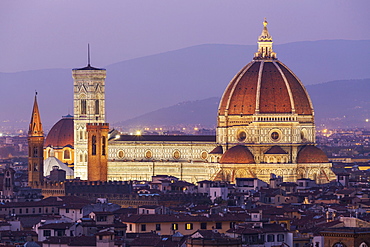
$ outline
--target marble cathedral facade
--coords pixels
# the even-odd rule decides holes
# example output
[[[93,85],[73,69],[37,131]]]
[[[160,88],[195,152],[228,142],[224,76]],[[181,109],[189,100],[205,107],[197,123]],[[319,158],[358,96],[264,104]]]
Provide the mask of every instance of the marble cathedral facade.
[[[107,153],[92,155],[93,136],[89,137],[86,126],[90,124],[103,126],[105,122],[105,84],[106,70],[89,66],[73,70],[74,88],[74,130],[75,178],[88,179],[90,173],[100,169],[95,163],[106,165],[106,180],[149,180],[154,175],[171,175],[190,182],[205,180],[225,180],[233,182],[236,177],[255,177],[268,181],[271,173],[285,177],[284,181],[294,182],[299,178],[311,178],[320,183],[328,182],[335,178],[326,155],[315,144],[314,110],[308,94],[301,82],[288,67],[278,60],[272,48],[272,38],[267,29],[267,22],[264,20],[262,33],[258,40],[258,50],[252,61],[236,74],[227,87],[221,99],[218,112],[217,136],[133,136],[117,134],[111,135],[107,134],[107,144],[100,140],[97,145],[107,145]]]

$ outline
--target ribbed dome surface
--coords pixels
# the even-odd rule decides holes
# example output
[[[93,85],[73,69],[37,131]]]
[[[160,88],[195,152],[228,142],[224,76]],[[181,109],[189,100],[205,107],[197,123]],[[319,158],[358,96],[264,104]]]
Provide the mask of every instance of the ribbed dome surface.
[[[238,145],[231,148],[225,152],[222,156],[220,160],[220,164],[254,164],[255,162],[253,155],[246,146]]]
[[[73,148],[74,144],[74,128],[73,117],[69,115],[64,117],[55,124],[47,135],[44,146],[47,147],[49,146],[54,147],[64,147],[68,145],[72,146]]]
[[[308,146],[304,146],[299,152],[297,156],[297,163],[328,163],[329,161],[327,155],[320,149],[315,146],[311,145],[306,145]]]
[[[219,115],[251,115],[257,112],[264,114],[284,113],[296,113],[302,115],[312,115],[313,111],[309,97],[302,84],[299,80],[284,64],[277,60],[254,60],[244,67],[231,81],[225,91],[219,106]]]

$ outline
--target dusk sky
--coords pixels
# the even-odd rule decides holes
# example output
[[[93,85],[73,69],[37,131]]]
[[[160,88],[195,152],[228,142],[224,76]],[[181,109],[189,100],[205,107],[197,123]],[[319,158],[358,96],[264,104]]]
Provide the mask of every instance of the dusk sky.
[[[0,72],[14,72],[28,70],[52,68],[72,68],[86,65],[86,46],[90,42],[92,53],[92,66],[101,67],[124,60],[201,44],[256,44],[256,40],[261,31],[263,18],[267,18],[269,30],[276,44],[280,44],[298,41],[308,41],[330,39],[369,40],[370,8],[370,0],[345,1],[339,0],[315,0],[305,1],[293,0],[271,1],[239,0],[189,0],[185,1],[175,0],[111,0],[107,1],[97,0],[66,0],[60,1],[22,0],[20,1],[0,1],[0,8]]]

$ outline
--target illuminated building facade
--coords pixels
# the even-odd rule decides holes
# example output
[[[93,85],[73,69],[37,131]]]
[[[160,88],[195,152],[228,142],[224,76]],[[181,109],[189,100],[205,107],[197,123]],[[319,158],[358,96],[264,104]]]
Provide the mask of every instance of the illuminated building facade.
[[[258,40],[258,49],[252,61],[236,74],[225,90],[219,105],[216,136],[156,136],[107,134],[107,128],[100,128],[108,139],[108,153],[99,159],[92,154],[93,138],[88,137],[86,129],[87,124],[105,127],[105,97],[104,90],[106,71],[89,66],[73,70],[74,86],[74,133],[75,177],[92,180],[105,180],[105,177],[92,176],[88,173],[99,171],[107,160],[106,180],[150,180],[151,176],[164,174],[178,177],[183,180],[194,182],[202,180],[220,180],[234,182],[237,177],[255,177],[269,182],[270,174],[282,176],[284,181],[293,182],[300,178],[311,178],[322,184],[335,179],[328,159],[324,152],[315,146],[315,130],[313,106],[306,90],[301,82],[288,67],[278,60],[273,48],[272,38],[267,29],[267,22],[264,20],[262,33]],[[91,133],[98,135],[96,128],[91,128]],[[104,145],[100,140],[99,145]]]
[[[106,70],[92,67],[89,62],[87,67],[77,69],[73,69],[72,74],[74,81],[74,156],[74,173],[75,177],[79,177],[85,181],[87,178],[88,136],[86,125],[89,123],[105,123],[105,86]]]

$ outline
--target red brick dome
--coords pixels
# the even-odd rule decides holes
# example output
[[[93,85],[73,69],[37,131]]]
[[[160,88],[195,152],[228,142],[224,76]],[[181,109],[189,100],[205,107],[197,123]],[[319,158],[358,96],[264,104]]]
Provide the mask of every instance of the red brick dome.
[[[252,115],[256,113],[267,114],[271,114],[278,113],[283,114],[296,113],[300,115],[313,115],[313,110],[310,99],[303,85],[297,77],[281,62],[275,59],[264,60],[262,59],[258,60],[256,59],[248,64],[231,80],[224,93],[220,102],[218,115]]]
[[[313,108],[309,97],[303,85],[300,81],[288,67],[281,62],[277,60],[276,55],[272,48],[273,43],[272,38],[267,29],[267,20],[262,23],[264,27],[261,34],[258,39],[258,51],[255,53],[253,61],[246,65],[240,72],[236,74],[227,87],[220,102],[218,116],[239,115],[252,115],[256,113],[267,114],[284,114],[313,115]]]
[[[327,156],[322,150],[315,146],[311,145],[307,145],[302,147],[297,156],[297,163],[328,163],[329,161]]]
[[[253,155],[246,146],[240,145],[238,145],[231,148],[224,153],[221,158],[219,163],[222,164],[254,164],[255,162]]]
[[[47,147],[57,147],[61,148],[66,146],[70,146],[73,147],[74,145],[74,126],[73,117],[69,115],[65,116],[54,125],[49,132],[46,138],[44,146]]]

